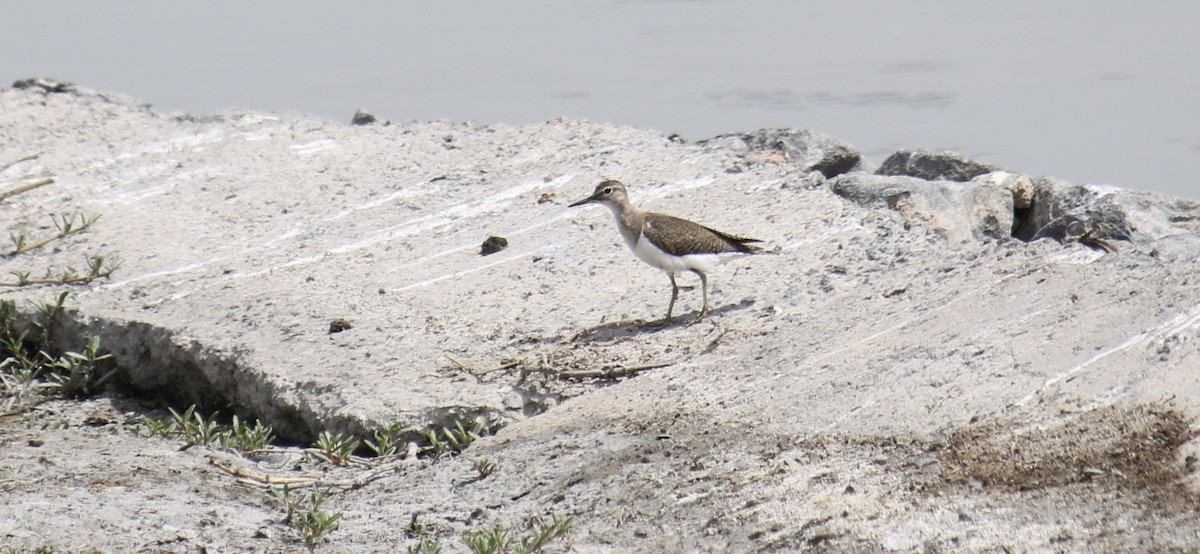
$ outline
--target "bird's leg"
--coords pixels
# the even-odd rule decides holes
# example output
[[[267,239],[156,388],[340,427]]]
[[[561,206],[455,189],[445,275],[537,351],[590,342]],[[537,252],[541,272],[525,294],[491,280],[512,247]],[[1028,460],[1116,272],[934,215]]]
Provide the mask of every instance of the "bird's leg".
[[[671,299],[669,303],[668,310],[665,318],[661,320],[650,323],[650,325],[657,326],[665,326],[670,322],[674,304],[678,296],[679,288],[674,277],[674,273],[668,273],[669,278],[672,286],[672,292]]]
[[[700,278],[702,283],[703,302],[703,306],[700,312],[692,322],[695,323],[701,320],[712,308],[709,303],[707,291],[707,279],[705,274],[700,272],[696,271]]]

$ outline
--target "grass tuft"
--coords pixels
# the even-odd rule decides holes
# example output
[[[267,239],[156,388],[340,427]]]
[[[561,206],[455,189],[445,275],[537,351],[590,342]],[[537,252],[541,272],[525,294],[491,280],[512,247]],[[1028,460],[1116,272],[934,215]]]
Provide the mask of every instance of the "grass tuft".
[[[328,463],[340,466],[349,465],[351,457],[361,444],[359,440],[341,435],[323,431],[318,436],[313,453],[316,457]]]

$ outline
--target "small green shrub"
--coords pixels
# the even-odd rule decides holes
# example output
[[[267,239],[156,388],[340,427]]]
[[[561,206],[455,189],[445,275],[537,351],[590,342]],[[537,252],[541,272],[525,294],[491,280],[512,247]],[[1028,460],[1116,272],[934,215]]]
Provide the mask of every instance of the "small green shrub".
[[[387,457],[397,455],[399,451],[401,436],[405,433],[411,431],[411,429],[402,427],[400,423],[394,422],[383,429],[377,430],[373,433],[373,439],[367,439],[364,444],[374,453],[376,457]]]
[[[348,465],[352,455],[359,447],[361,441],[338,434],[334,434],[324,430],[319,434],[313,453],[316,457],[328,463],[340,466]]]
[[[282,503],[287,511],[286,520],[299,532],[301,540],[307,545],[311,547],[323,541],[329,533],[336,529],[342,516],[341,512],[328,512],[321,509],[322,505],[331,492],[330,488],[314,487],[307,497],[293,495],[292,490],[287,484],[280,488],[272,487],[268,489],[271,495]]]

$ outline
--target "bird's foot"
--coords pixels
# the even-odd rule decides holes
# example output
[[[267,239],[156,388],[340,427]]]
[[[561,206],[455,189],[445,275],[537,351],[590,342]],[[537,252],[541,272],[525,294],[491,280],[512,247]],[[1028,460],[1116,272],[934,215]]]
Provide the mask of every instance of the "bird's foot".
[[[645,325],[649,327],[664,327],[671,322],[671,317],[668,316],[661,319],[648,322]]]
[[[709,312],[712,308],[711,305],[705,304],[702,309],[699,313],[688,325],[693,325],[701,321]]]

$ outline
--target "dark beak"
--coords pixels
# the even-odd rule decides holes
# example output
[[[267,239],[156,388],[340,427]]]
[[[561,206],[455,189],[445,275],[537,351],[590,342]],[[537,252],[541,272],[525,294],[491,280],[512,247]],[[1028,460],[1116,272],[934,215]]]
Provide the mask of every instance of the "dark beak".
[[[587,198],[572,203],[567,207],[574,207],[586,204],[592,202],[596,200],[596,196],[594,195]]]

